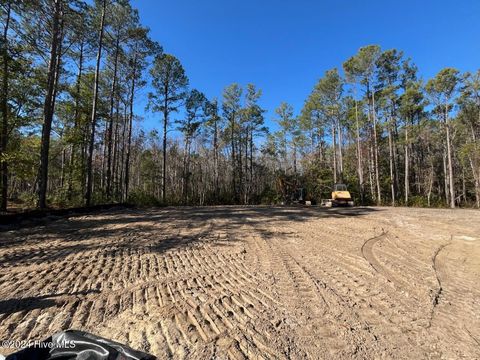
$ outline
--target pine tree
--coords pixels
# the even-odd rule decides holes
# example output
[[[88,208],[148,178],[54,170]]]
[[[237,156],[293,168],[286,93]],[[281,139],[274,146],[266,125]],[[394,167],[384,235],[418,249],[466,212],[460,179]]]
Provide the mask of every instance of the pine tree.
[[[166,181],[167,159],[167,135],[169,123],[169,115],[173,112],[177,112],[180,105],[186,96],[186,89],[188,85],[188,79],[182,66],[179,60],[172,55],[168,54],[161,54],[156,57],[150,72],[152,79],[152,85],[155,91],[149,93],[149,108],[156,112],[163,112],[163,129],[162,168],[162,202],[166,203]]]

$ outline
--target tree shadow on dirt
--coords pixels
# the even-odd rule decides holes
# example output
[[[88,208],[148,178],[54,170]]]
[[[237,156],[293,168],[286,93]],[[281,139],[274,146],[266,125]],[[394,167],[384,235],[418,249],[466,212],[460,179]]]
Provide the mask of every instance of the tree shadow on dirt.
[[[344,218],[346,222],[353,217],[361,217],[382,209],[368,208],[322,209],[316,208],[286,207],[186,207],[182,208],[134,209],[110,211],[90,216],[83,216],[72,221],[65,219],[54,222],[49,225],[15,231],[10,234],[13,245],[0,249],[0,279],[8,284],[9,271],[19,271],[18,267],[26,266],[25,275],[33,279],[38,278],[46,268],[58,269],[81,268],[93,262],[100,262],[107,258],[122,261],[127,257],[137,259],[146,254],[162,255],[173,249],[195,251],[196,246],[215,245],[215,251],[244,242],[246,236],[254,232],[266,239],[273,237],[289,237],[288,232],[269,232],[267,225],[277,223],[302,222],[315,219],[332,218]],[[29,312],[36,309],[54,309],[64,306],[66,302],[100,292],[101,290],[91,289],[83,292],[64,292],[33,297],[0,299],[0,312],[4,318],[13,313],[21,311]],[[98,281],[115,280],[109,277],[98,277]],[[176,256],[183,257],[180,252]]]
[[[92,290],[69,293],[63,293],[43,295],[34,297],[18,298],[13,298],[4,300],[0,300],[0,314],[4,314],[7,316],[13,313],[21,311],[31,311],[37,309],[44,309],[52,307],[60,307],[68,301],[68,297],[79,296],[83,296],[101,292],[98,290],[92,289]]]
[[[188,247],[194,244],[209,242],[219,243],[218,238],[219,230],[228,233],[229,239],[222,242],[222,246],[243,241],[245,234],[245,225],[265,235],[265,226],[271,223],[300,222],[317,219],[335,218],[348,220],[354,217],[360,217],[383,210],[376,208],[365,207],[347,208],[290,207],[248,206],[222,206],[220,207],[181,207],[138,209],[125,209],[103,212],[73,219],[65,219],[52,223],[48,226],[25,229],[10,234],[10,239],[4,242],[9,249],[0,257],[0,263],[9,267],[45,264],[54,264],[55,262],[64,260],[66,256],[76,253],[84,253],[86,258],[101,251],[102,256],[115,256],[122,250],[141,253],[148,252],[162,253],[171,249]],[[22,249],[23,245],[35,247],[27,251]],[[52,239],[56,241],[49,246],[46,246]],[[283,236],[278,232],[276,236]]]
[[[180,221],[191,225],[193,220],[199,222],[209,220],[227,220],[234,226],[238,225],[263,223],[277,221],[305,221],[310,219],[333,218],[342,218],[361,217],[373,212],[383,211],[381,209],[368,207],[342,208],[297,207],[237,206],[215,206],[211,207],[175,207],[140,209],[116,212],[108,212],[97,215],[104,215],[100,217],[94,214],[64,225],[69,225],[66,227],[50,226],[46,228],[46,232],[55,232],[56,227],[63,232],[58,235],[75,234],[76,228],[83,229],[89,229],[93,231],[104,232],[103,236],[117,230],[125,230],[121,228],[117,229],[113,228],[105,229],[114,225],[123,225],[139,223],[164,223]],[[141,224],[142,229],[147,225]]]

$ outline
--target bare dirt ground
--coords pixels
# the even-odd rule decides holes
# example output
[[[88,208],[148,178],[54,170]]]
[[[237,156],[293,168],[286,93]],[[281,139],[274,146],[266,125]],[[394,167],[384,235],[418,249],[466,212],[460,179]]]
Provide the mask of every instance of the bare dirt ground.
[[[0,233],[0,339],[42,339],[62,329],[81,329],[121,342],[163,358],[220,359],[306,359],[480,359],[480,212],[472,210],[442,210],[395,208],[363,208],[341,209],[244,207],[211,207],[138,210],[126,209],[60,220],[45,225]],[[12,353],[14,349],[0,348],[0,353]]]

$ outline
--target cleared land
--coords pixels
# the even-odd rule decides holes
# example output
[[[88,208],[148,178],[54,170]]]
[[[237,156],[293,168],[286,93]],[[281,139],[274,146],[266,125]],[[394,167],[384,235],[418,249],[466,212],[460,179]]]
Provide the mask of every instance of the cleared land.
[[[367,359],[480,358],[480,212],[471,210],[439,210],[394,208],[363,208],[341,209],[244,207],[141,209],[119,210],[55,221],[45,225],[0,233],[0,339],[41,339],[61,329],[82,329],[124,343],[162,358],[225,359],[263,358],[320,359],[344,358]],[[13,349],[0,348],[0,353],[11,353]]]

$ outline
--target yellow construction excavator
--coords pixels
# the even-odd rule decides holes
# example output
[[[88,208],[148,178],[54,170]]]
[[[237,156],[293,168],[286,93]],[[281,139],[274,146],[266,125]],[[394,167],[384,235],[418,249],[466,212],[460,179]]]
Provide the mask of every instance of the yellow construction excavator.
[[[338,183],[334,185],[331,195],[331,199],[321,199],[321,206],[325,207],[346,206],[353,207],[354,203],[348,190],[345,184]]]

